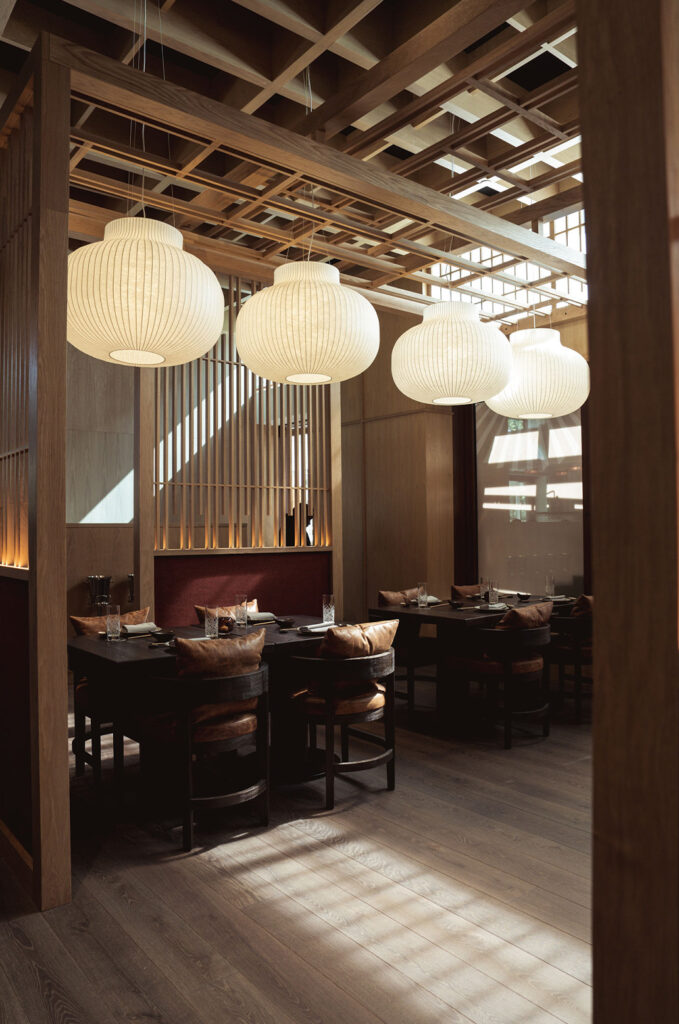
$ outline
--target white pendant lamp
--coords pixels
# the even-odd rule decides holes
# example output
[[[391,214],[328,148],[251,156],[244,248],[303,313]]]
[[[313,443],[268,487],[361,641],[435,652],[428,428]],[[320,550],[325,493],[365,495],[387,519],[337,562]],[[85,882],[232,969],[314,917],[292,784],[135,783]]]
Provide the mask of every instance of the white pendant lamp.
[[[252,295],[243,305],[237,318],[236,343],[240,358],[253,373],[272,381],[297,384],[321,384],[346,380],[362,372],[373,362],[379,347],[379,322],[374,308],[362,295],[339,284],[339,271],[333,265],[317,262],[290,262],[274,270],[274,284]]]
[[[101,360],[134,366],[171,366],[191,361],[203,355],[216,343],[223,327],[224,304],[221,287],[214,273],[196,257],[183,251],[183,236],[170,224],[146,218],[123,217],[106,224],[103,240],[79,248],[68,256],[68,312],[67,335],[69,342],[82,351]]]
[[[550,418],[569,414],[582,406],[589,395],[589,368],[586,360],[578,353],[561,345],[560,336],[558,330],[533,328],[514,332],[511,336],[512,370],[508,384],[501,392],[487,400],[488,407],[502,416],[523,419]]]
[[[496,326],[480,322],[476,306],[470,303],[451,301],[432,304],[425,310],[422,323],[406,331],[397,341],[392,352],[392,376],[399,390],[416,401],[429,404],[454,406],[479,402],[491,397],[504,387],[508,380],[511,367],[510,347],[506,338]]]

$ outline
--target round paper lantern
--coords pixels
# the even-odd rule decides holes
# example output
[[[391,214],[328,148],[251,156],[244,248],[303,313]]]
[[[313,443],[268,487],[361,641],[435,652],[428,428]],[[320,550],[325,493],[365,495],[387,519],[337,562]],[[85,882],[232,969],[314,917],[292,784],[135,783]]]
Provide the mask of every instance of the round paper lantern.
[[[561,345],[560,336],[556,329],[534,329],[515,331],[511,336],[512,369],[508,385],[500,392],[487,401],[487,406],[500,415],[521,419],[548,418],[566,415],[582,407],[589,393],[589,368],[586,360],[578,353]]]
[[[223,327],[224,305],[222,290],[214,273],[196,257],[183,251],[183,236],[170,224],[146,218],[125,217],[108,222],[102,241],[82,246],[68,256],[68,311],[67,334],[69,342],[82,351],[101,360],[135,366],[177,365],[199,358],[216,343]]]
[[[422,323],[406,331],[397,341],[392,352],[392,376],[399,390],[416,401],[436,405],[461,405],[479,402],[497,393],[508,382],[511,365],[510,347],[506,338],[496,326],[480,322],[476,306],[469,303],[450,301],[432,304],[425,310]]]
[[[340,285],[338,268],[328,264],[313,262],[291,262],[274,269],[274,285],[257,292],[244,302],[237,318],[236,344],[241,359],[252,372],[271,381],[299,384],[318,384],[343,381],[362,372],[373,362],[379,347],[379,322],[374,308],[362,295]]]

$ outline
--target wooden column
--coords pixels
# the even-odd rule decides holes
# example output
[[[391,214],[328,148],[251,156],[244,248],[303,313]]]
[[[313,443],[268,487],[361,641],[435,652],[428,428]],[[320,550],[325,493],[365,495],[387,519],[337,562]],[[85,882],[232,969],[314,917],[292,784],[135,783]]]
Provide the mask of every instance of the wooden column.
[[[341,384],[333,384],[330,388],[330,438],[331,460],[331,506],[332,528],[332,574],[335,605],[335,621],[339,621],[343,618],[344,594],[343,527],[342,494],[342,425],[341,402]]]
[[[42,910],[70,901],[71,890],[68,752],[67,666],[64,626],[66,615],[65,449],[66,369],[66,311],[68,227],[68,148],[70,108],[69,71],[44,59],[44,40],[40,40],[35,51],[31,285],[28,314],[31,319],[29,350],[29,589],[33,839],[32,844],[34,897]]]
[[[139,607],[150,606],[149,618],[153,620],[155,599],[154,592],[154,537],[155,507],[153,485],[153,469],[155,420],[155,369],[135,369],[135,430],[134,453],[134,548],[135,604]]]
[[[589,323],[592,382],[591,421],[592,568],[596,589],[594,759],[594,1005],[596,1024],[679,1020],[679,669],[677,629],[677,362],[679,333],[679,4],[674,0],[612,4],[606,0],[580,0],[578,7],[580,78],[589,274]]]

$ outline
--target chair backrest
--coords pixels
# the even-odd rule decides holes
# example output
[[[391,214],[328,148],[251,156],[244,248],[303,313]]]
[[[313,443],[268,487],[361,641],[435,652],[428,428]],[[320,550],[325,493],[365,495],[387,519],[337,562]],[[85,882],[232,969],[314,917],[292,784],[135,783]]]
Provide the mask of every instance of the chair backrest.
[[[251,700],[268,693],[268,664],[262,663],[258,669],[252,672],[236,676],[218,677],[190,676],[157,678],[157,682],[164,684],[171,691],[178,710],[187,710],[207,704],[234,703]]]
[[[591,641],[593,624],[591,616],[574,616],[570,615],[553,617],[551,621],[551,630],[553,634],[567,638],[571,641],[577,643],[585,643]]]
[[[521,629],[503,630],[488,628],[481,628],[476,631],[479,644],[483,651],[495,660],[507,660],[529,656],[530,652],[541,650],[549,645],[551,640],[551,633],[550,624],[529,629]]]
[[[292,666],[298,679],[303,682],[321,682],[326,683],[343,682],[364,682],[385,677],[394,673],[395,659],[394,649],[391,648],[383,653],[370,656],[354,658],[335,658],[295,656],[291,658]]]

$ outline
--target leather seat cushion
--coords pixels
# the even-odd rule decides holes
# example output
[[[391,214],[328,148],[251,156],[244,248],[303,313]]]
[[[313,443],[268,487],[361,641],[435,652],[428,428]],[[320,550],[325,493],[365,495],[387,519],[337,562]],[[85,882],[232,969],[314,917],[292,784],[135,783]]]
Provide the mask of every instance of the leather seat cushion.
[[[195,726],[193,736],[194,744],[208,744],[254,733],[257,727],[257,720],[256,715],[249,713],[208,720]]]
[[[476,658],[461,658],[451,658],[450,667],[454,670],[461,671],[472,677],[500,676],[504,675],[504,667],[502,663],[486,657]],[[515,660],[512,664],[512,676],[519,676],[533,674],[542,672],[544,664],[543,656],[536,656]]]
[[[363,683],[358,686],[336,687],[333,698],[333,713],[338,716],[356,714],[378,710],[385,706],[385,687],[376,681],[367,684]],[[322,692],[311,690],[301,695],[306,714],[323,716],[325,712],[326,702]]]
[[[211,705],[203,705],[194,711],[193,743],[211,743],[255,732],[258,720],[253,712],[257,704],[257,698],[251,700]],[[140,716],[125,723],[123,731],[133,739],[161,744],[171,743],[175,740],[177,732],[177,719],[175,713],[170,711],[152,715]]]
[[[500,622],[495,628],[503,630],[536,628],[547,624],[552,616],[553,608],[553,601],[546,601],[521,608],[517,607],[509,609]]]
[[[378,606],[399,605],[416,600],[418,592],[418,587],[407,588],[397,591],[382,590],[378,592]]]
[[[177,666],[177,673],[180,677],[187,676],[197,676],[209,678],[231,677],[256,671],[260,666],[262,652],[265,640],[265,630],[261,629],[241,637],[232,637],[213,639],[187,640],[176,638]]]
[[[387,652],[391,648],[399,623],[397,619],[390,619],[382,621],[363,623],[352,625],[331,627],[326,633],[319,649],[319,656],[338,658],[353,658],[371,656]]]
[[[106,630],[106,615],[87,617],[82,617],[71,615],[69,619],[77,635],[97,635],[101,632]],[[121,626],[130,625],[139,625],[148,621],[150,606],[138,610],[122,613],[120,617]]]

